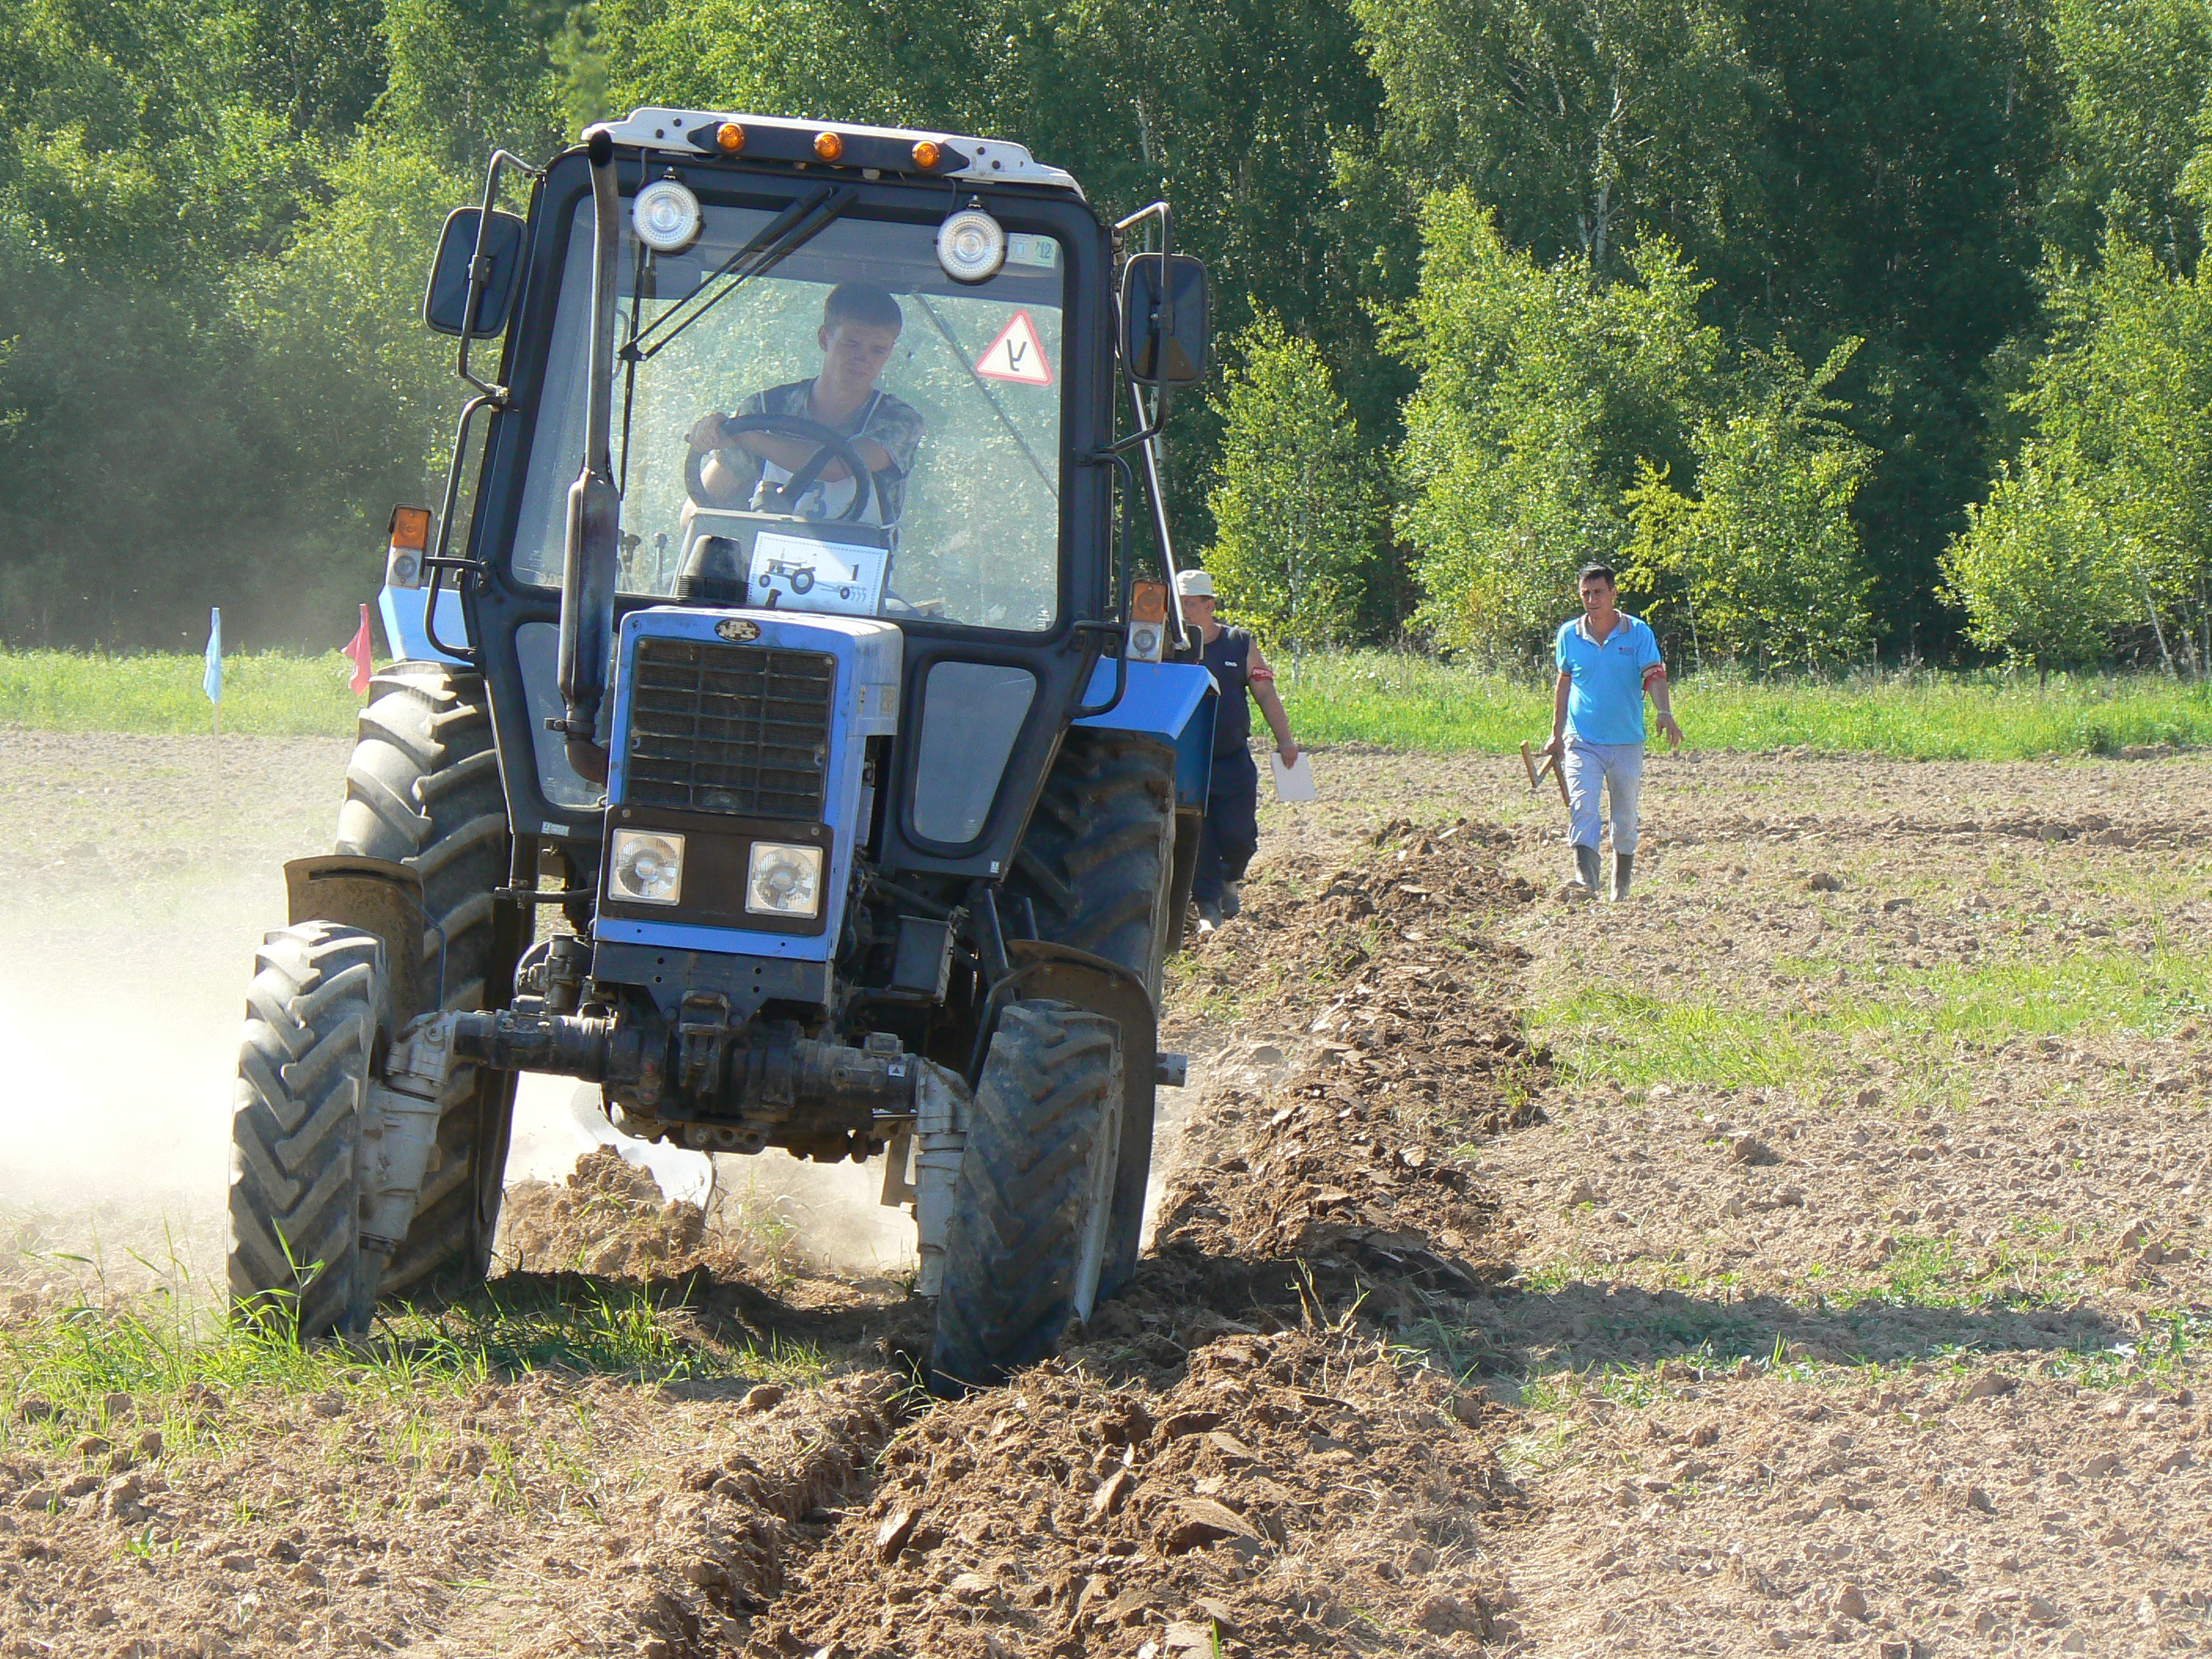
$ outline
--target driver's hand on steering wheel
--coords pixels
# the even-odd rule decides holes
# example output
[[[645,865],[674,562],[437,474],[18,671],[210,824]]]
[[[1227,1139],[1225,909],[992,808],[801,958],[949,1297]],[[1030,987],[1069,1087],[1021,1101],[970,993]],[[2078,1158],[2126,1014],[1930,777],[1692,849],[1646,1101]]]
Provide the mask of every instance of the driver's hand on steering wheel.
[[[695,452],[726,447],[744,447],[745,434],[732,439],[724,434],[724,425],[731,417],[722,411],[712,411],[699,419],[689,434],[689,442]]]

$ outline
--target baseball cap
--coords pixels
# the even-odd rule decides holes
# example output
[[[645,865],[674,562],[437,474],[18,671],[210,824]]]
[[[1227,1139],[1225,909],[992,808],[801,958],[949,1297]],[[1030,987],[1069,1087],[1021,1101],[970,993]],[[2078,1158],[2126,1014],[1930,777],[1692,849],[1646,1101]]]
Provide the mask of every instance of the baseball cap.
[[[1209,575],[1202,570],[1194,569],[1178,572],[1176,579],[1177,595],[1182,598],[1198,597],[1217,597],[1215,588]]]

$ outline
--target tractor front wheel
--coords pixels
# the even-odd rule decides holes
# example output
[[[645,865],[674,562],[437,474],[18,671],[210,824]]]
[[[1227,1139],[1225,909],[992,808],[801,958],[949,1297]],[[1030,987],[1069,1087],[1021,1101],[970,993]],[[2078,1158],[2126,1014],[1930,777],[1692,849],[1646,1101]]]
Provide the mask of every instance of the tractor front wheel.
[[[1056,1001],[1027,1000],[1008,1004],[994,1034],[969,1120],[946,1238],[945,1276],[936,1310],[930,1382],[933,1391],[949,1397],[1002,1382],[1012,1370],[1049,1355],[1071,1322],[1088,1318],[1098,1293],[1111,1228],[1123,1095],[1119,1028],[1114,1020]]]
[[[1014,896],[1031,901],[1042,939],[1082,950],[1125,968],[1145,985],[1157,1007],[1161,1000],[1165,959],[1182,926],[1174,898],[1176,835],[1174,750],[1152,738],[1078,727],[1070,733],[1044,788],[1007,885]],[[1147,1077],[1127,1102],[1121,1121],[1118,1172],[1102,1294],[1111,1297],[1136,1273],[1154,1139],[1154,1086]]]
[[[359,1127],[368,1081],[390,1032],[384,943],[372,933],[326,922],[311,922],[270,933],[257,954],[257,970],[249,991],[234,1110],[227,1269],[231,1304],[242,1317],[296,1330],[301,1337],[366,1329],[377,1291],[378,1258],[360,1244]]]

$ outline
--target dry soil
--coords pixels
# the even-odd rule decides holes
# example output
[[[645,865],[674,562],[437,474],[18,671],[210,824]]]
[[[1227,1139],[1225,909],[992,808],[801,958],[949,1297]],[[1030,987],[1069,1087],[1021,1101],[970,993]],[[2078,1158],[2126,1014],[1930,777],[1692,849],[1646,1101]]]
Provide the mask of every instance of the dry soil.
[[[2212,1643],[2196,1349],[2207,1335],[2209,763],[2191,758],[1969,767],[1778,755],[1653,758],[1635,893],[1620,906],[1563,902],[1556,800],[1525,792],[1516,761],[1323,751],[1320,805],[1270,809],[1244,915],[1180,959],[1169,1029],[1195,1065],[1156,1185],[1157,1236],[1137,1282],[1048,1364],[998,1393],[932,1407],[906,1384],[927,1322],[898,1281],[737,1209],[702,1228],[611,1158],[512,1194],[506,1295],[543,1305],[641,1290],[672,1357],[717,1357],[711,1383],[557,1365],[412,1395],[372,1377],[312,1397],[263,1388],[56,1402],[5,1363],[151,1277],[181,1285],[163,1240],[205,1252],[220,1189],[225,1057],[249,948],[280,902],[273,865],[325,834],[344,745],[232,742],[213,797],[204,743],[0,733],[0,830],[38,852],[0,912],[17,971],[2,1001],[17,1061],[0,1280],[0,1652],[125,1655],[356,1651],[867,1656],[1289,1654],[2160,1653]],[[109,1285],[52,1252],[98,1236]]]

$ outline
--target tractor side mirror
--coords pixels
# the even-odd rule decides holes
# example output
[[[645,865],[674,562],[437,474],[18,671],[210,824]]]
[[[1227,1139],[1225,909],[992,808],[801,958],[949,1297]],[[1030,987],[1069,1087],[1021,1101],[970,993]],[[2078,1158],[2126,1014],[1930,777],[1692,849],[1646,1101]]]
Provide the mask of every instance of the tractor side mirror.
[[[433,331],[451,336],[460,336],[483,210],[472,206],[453,209],[446,219],[423,301],[423,320]],[[471,337],[489,338],[502,334],[507,324],[517,289],[525,222],[520,217],[495,210],[483,228],[485,266]]]
[[[1121,289],[1124,360],[1130,379],[1139,386],[1170,388],[1194,386],[1205,377],[1208,361],[1208,286],[1203,262],[1191,256],[1140,253],[1131,256],[1125,267]]]

